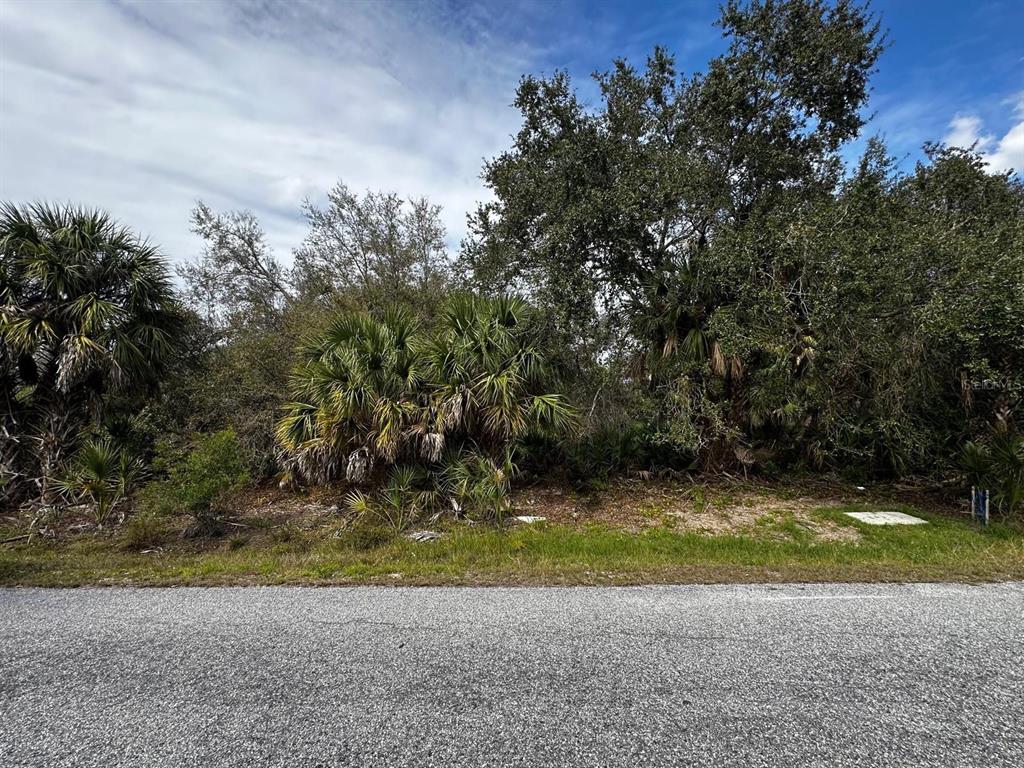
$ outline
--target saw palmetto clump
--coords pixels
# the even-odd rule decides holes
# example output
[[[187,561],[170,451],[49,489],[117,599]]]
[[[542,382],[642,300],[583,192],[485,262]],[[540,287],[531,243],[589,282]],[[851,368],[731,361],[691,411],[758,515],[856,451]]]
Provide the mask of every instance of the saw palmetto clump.
[[[565,435],[576,427],[576,411],[562,395],[549,391],[550,373],[526,323],[528,307],[521,299],[460,296],[449,300],[434,331],[424,330],[406,309],[392,308],[379,317],[351,313],[340,315],[322,335],[308,344],[292,380],[292,398],[277,435],[286,455],[286,465],[293,480],[320,483],[343,477],[351,483],[376,485],[378,494],[354,494],[352,507],[421,510],[449,507],[452,511],[499,517],[504,509],[517,441],[530,434]],[[405,515],[390,511],[385,517],[405,522]]]

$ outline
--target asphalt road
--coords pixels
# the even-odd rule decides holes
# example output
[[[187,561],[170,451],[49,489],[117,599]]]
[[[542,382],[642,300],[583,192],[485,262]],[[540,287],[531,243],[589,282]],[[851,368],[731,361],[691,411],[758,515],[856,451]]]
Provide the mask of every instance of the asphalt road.
[[[987,586],[799,586],[496,589],[310,588],[0,590],[0,765],[7,766],[289,766],[869,766],[1024,766],[1024,583]]]

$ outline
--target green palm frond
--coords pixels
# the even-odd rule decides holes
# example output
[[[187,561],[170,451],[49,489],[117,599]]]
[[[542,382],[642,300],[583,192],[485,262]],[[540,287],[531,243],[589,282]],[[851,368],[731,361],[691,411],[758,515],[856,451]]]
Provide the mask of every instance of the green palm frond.
[[[490,300],[470,295],[456,295],[446,303],[434,333],[425,333],[407,310],[388,309],[379,319],[364,313],[348,313],[335,318],[321,337],[306,341],[302,362],[292,376],[293,401],[278,427],[278,440],[289,456],[289,469],[310,479],[331,474],[315,464],[319,456],[341,468],[336,452],[351,452],[392,470],[375,495],[359,497],[359,503],[388,518],[397,528],[413,514],[439,504],[499,519],[507,507],[507,494],[515,468],[510,459],[517,441],[531,432],[558,437],[573,430],[579,418],[565,398],[544,390],[548,373],[543,355],[527,336],[527,304],[514,296]]]
[[[66,476],[57,484],[73,501],[87,504],[97,525],[105,524],[115,505],[126,497],[142,476],[142,463],[114,445],[109,438],[88,440],[77,453]]]

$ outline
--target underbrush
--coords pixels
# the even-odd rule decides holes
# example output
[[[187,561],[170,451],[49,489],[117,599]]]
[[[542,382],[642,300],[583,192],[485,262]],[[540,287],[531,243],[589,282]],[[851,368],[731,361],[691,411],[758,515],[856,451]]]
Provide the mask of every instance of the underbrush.
[[[188,517],[138,515],[117,530],[11,543],[0,549],[0,583],[10,585],[169,584],[610,584],[752,581],[898,581],[943,580],[974,581],[1024,578],[1024,525],[999,521],[984,529],[949,510],[888,500],[842,500],[822,493],[817,501],[808,499],[805,489],[752,490],[742,485],[730,488],[703,487],[646,489],[641,484],[628,484],[591,497],[563,490],[564,512],[546,521],[499,526],[442,519],[431,527],[441,537],[419,543],[368,516],[353,519],[339,512],[284,517],[238,515],[230,533],[201,540],[180,536]],[[846,511],[904,511],[927,519],[927,526],[869,526],[846,516]],[[621,510],[633,498],[642,527],[600,513],[606,506]],[[582,515],[574,519],[568,509],[579,509]]]

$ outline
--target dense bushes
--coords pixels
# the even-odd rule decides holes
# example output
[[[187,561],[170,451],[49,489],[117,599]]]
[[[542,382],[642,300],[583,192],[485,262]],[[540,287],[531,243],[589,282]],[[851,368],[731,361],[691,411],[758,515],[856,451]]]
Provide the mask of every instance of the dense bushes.
[[[444,307],[434,330],[423,330],[408,311],[392,307],[379,317],[352,313],[340,315],[303,353],[304,360],[293,375],[293,399],[277,433],[287,453],[286,467],[298,481],[324,482],[342,477],[353,483],[382,482],[385,488],[373,498],[357,494],[350,499],[357,508],[375,510],[399,526],[407,515],[443,507],[498,517],[504,508],[517,442],[530,434],[562,436],[575,424],[575,412],[562,396],[548,390],[549,372],[527,325],[528,306],[514,297],[489,300],[471,296],[456,296]]]
[[[974,151],[928,145],[917,167],[904,171],[874,139],[856,166],[844,167],[845,146],[863,128],[868,85],[884,37],[868,9],[854,2],[726,2],[720,22],[730,46],[703,71],[683,77],[668,51],[657,48],[642,69],[621,60],[598,78],[596,107],[577,97],[567,74],[522,79],[515,102],[524,119],[512,145],[483,168],[491,198],[474,212],[456,266],[448,256],[437,206],[388,192],[356,194],[340,183],[328,193],[326,207],[304,206],[309,229],[291,265],[277,261],[254,215],[196,207],[191,225],[206,246],[200,258],[178,268],[185,288],[176,299],[158,253],[105,215],[64,207],[4,207],[0,215],[0,497],[9,504],[87,503],[101,523],[129,490],[137,457],[158,477],[138,498],[143,511],[185,511],[214,529],[226,494],[246,482],[350,483],[349,505],[399,529],[415,517],[446,511],[500,519],[519,467],[591,488],[614,474],[663,470],[718,472],[840,471],[856,476],[958,475],[992,489],[999,509],[1020,508],[1020,412],[1024,381],[1024,187],[1019,174],[993,173]],[[511,286],[528,300],[497,297]]]
[[[524,79],[515,100],[524,117],[512,147],[486,164],[484,177],[493,195],[471,218],[472,234],[460,255],[479,286],[518,285],[541,304],[557,338],[565,339],[579,365],[572,386],[585,403],[605,385],[601,370],[618,370],[631,387],[648,395],[640,409],[597,411],[595,422],[645,422],[671,456],[691,454],[705,471],[795,466],[887,476],[954,470],[962,443],[984,433],[1000,408],[1017,415],[1024,386],[1024,189],[1019,176],[992,173],[975,152],[929,145],[913,173],[902,172],[879,141],[871,141],[859,165],[844,173],[840,149],[859,129],[867,77],[879,52],[878,30],[862,7],[794,2],[782,4],[802,15],[805,35],[788,28],[779,4],[728,4],[722,18],[732,46],[703,73],[684,78],[667,52],[658,49],[642,71],[622,61],[598,79],[601,99],[594,109],[577,97],[566,74]],[[832,62],[823,72],[793,71],[823,56]]]

